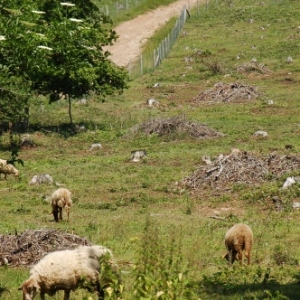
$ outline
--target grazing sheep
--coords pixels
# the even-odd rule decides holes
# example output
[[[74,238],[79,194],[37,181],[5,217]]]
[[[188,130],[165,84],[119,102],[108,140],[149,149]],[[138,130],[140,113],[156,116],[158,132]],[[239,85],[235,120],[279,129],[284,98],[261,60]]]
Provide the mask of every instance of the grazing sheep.
[[[53,193],[50,197],[50,201],[52,208],[52,213],[54,217],[55,222],[59,222],[58,221],[63,219],[62,216],[62,211],[64,207],[66,210],[68,220],[69,222],[69,216],[71,205],[72,207],[71,193],[68,189],[64,188],[60,188],[53,192]]]
[[[227,249],[228,253],[222,258],[226,258],[230,264],[233,264],[235,260],[240,260],[241,266],[243,262],[243,250],[249,266],[250,262],[250,255],[251,249],[253,242],[253,234],[251,229],[248,225],[244,224],[236,224],[229,229],[226,233],[225,238],[225,245]]]
[[[42,300],[45,300],[45,294],[52,296],[56,294],[57,291],[62,290],[64,291],[64,300],[69,300],[71,290],[75,290],[79,287],[88,289],[90,291],[96,291],[98,295],[99,299],[104,299],[104,289],[109,286],[105,285],[101,286],[99,276],[104,263],[101,258],[109,259],[106,264],[111,268],[111,276],[116,276],[119,280],[119,275],[114,263],[110,261],[113,257],[112,252],[104,246],[96,245],[91,246],[81,246],[72,250],[63,250],[50,253],[44,257],[35,265],[30,269],[30,276],[18,289],[23,291],[23,300],[32,300],[39,293]],[[104,271],[103,277],[107,276]]]
[[[4,178],[5,180],[7,179],[7,175],[13,174],[14,175],[17,177],[19,177],[19,171],[11,164],[7,163],[7,160],[0,159],[0,180],[1,178],[1,174],[4,174]]]

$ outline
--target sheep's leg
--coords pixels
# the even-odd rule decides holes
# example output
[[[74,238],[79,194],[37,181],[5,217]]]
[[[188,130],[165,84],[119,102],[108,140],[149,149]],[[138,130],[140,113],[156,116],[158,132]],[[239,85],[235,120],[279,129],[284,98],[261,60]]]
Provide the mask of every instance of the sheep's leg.
[[[101,300],[103,300],[105,295],[104,291],[101,287],[99,282],[97,280],[96,285],[96,290],[98,295],[98,299]]]
[[[250,251],[245,251],[245,257],[247,258],[247,262],[249,266],[250,264]]]
[[[64,300],[69,300],[70,296],[70,290],[65,290],[64,293]]]
[[[59,214],[59,220],[60,220],[64,219],[62,217],[62,208],[60,207],[58,208]]]
[[[241,250],[239,250],[237,256],[238,260],[240,260],[240,264],[243,265],[243,254]]]
[[[45,300],[45,292],[40,292],[40,296],[41,300]]]
[[[66,205],[65,207],[67,215],[67,221],[69,221],[69,219],[70,207]]]
[[[58,208],[55,206],[53,206],[53,210],[52,211],[55,222],[58,222]]]
[[[249,266],[250,264],[250,253],[252,245],[252,241],[248,242],[247,240],[245,247],[245,257],[247,258],[247,262]]]
[[[237,252],[234,250],[230,250],[229,253],[229,261],[232,265],[234,263],[237,258]]]

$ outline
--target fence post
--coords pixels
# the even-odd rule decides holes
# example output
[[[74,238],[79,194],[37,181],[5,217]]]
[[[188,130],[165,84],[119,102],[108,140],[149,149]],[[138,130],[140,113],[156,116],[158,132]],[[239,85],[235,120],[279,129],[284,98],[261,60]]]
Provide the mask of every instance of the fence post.
[[[143,56],[141,53],[140,60],[140,74],[142,77],[143,73]]]

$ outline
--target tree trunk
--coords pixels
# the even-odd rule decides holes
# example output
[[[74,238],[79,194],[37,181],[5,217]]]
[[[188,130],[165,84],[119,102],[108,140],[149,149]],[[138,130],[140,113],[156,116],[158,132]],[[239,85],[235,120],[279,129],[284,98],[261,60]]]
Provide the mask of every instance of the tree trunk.
[[[13,135],[13,127],[12,129],[13,125],[12,122],[9,122],[8,127],[9,137],[10,143],[10,147],[12,148],[14,144]]]
[[[70,125],[73,125],[72,116],[72,109],[71,102],[71,98],[72,97],[68,96],[69,110]]]

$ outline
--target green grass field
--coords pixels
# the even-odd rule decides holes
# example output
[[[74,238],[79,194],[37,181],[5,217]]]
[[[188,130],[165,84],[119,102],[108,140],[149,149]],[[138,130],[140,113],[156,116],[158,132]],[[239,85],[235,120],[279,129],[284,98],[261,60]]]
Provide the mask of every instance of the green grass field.
[[[259,183],[238,183],[229,181],[226,188],[185,189],[177,183],[202,166],[206,167],[200,158],[205,154],[215,159],[221,154],[228,155],[233,147],[259,156],[278,155],[298,156],[300,145],[299,135],[300,131],[299,111],[300,51],[299,2],[290,0],[251,1],[247,0],[223,1],[212,2],[208,9],[201,7],[200,13],[195,9],[186,23],[183,32],[166,60],[154,71],[130,82],[130,88],[121,95],[110,97],[101,103],[96,97],[89,97],[87,106],[73,102],[73,122],[86,129],[73,134],[66,128],[69,121],[67,102],[49,104],[46,98],[32,99],[30,136],[37,147],[21,151],[18,157],[24,161],[24,166],[16,165],[21,173],[20,181],[11,176],[6,180],[0,180],[0,233],[4,235],[46,228],[53,228],[88,238],[93,243],[102,244],[112,249],[118,262],[123,262],[121,266],[124,289],[120,299],[195,299],[210,300],[299,299],[300,290],[299,279],[300,263],[299,232],[300,211],[292,208],[292,202],[299,201],[300,185],[296,184],[287,190],[281,188],[287,176],[300,176],[300,171],[287,172],[277,178]],[[208,139],[195,139],[187,135],[172,134],[165,136],[134,134],[131,129],[150,120],[165,119],[179,115],[190,121],[203,123],[215,130],[224,133],[223,137]],[[237,262],[230,268],[222,257],[225,253],[224,236],[231,225],[242,221],[252,227],[254,235],[251,266],[240,266]],[[34,186],[28,184],[33,175],[48,173],[59,183],[71,190],[74,202],[68,222],[52,223],[51,209],[45,198],[55,190],[55,186],[44,185]],[[196,102],[198,95],[220,82],[227,83],[239,82],[256,87],[260,94],[257,99],[228,102]],[[0,268],[0,299],[21,299],[21,292],[16,289],[28,276],[28,267],[13,268],[2,264]],[[10,156],[8,135],[4,133],[0,138],[0,157],[7,160]],[[130,161],[131,150],[147,150],[147,158],[137,163]],[[97,299],[94,295],[82,289],[71,294],[71,299]],[[239,66],[252,64],[254,60],[265,67],[265,73],[254,68],[240,73]],[[278,213],[271,200],[274,196],[281,198],[286,208]],[[255,138],[252,133],[260,129],[268,133],[268,138]],[[89,151],[91,143],[101,143],[103,148],[95,152]],[[151,98],[158,100],[159,106],[150,108],[145,102]],[[53,299],[63,299],[62,293],[58,293]],[[160,87],[154,88],[154,83],[160,83]]]

